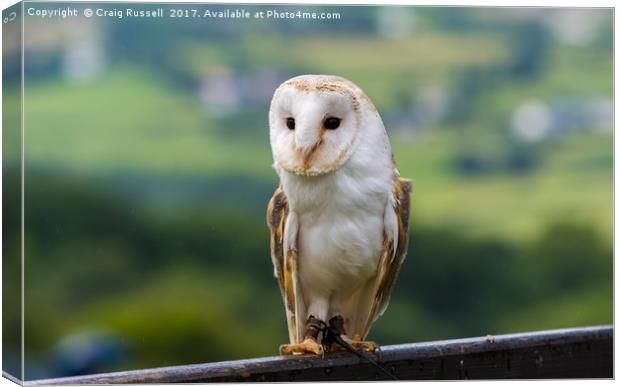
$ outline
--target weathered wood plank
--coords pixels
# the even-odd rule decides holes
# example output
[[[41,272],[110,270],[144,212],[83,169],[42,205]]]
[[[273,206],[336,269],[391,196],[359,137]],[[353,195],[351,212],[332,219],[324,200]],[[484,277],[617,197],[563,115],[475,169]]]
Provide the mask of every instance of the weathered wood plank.
[[[373,357],[401,380],[439,379],[443,380],[466,379],[506,379],[523,378],[534,379],[557,378],[613,378],[613,327],[601,326],[504,335],[493,338],[485,337],[385,346]],[[25,385],[77,384],[207,382],[248,381],[356,381],[385,380],[386,376],[370,364],[350,354],[329,354],[323,359],[310,356],[297,357],[283,356],[149,369],[53,379],[30,381]]]

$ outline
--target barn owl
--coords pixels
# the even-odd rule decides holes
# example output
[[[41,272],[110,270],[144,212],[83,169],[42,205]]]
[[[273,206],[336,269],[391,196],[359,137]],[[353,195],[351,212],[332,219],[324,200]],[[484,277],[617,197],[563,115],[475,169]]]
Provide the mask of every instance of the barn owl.
[[[337,76],[317,75],[303,75],[285,81],[274,93],[269,111],[270,141],[275,168],[281,182],[268,205],[267,222],[271,232],[271,256],[285,305],[290,344],[280,346],[281,354],[323,354],[324,347],[320,338],[321,326],[330,325],[344,341],[356,349],[375,350],[376,344],[365,339],[373,323],[385,311],[408,246],[408,229],[410,181],[400,177],[386,132],[378,111],[362,90],[350,81]]]

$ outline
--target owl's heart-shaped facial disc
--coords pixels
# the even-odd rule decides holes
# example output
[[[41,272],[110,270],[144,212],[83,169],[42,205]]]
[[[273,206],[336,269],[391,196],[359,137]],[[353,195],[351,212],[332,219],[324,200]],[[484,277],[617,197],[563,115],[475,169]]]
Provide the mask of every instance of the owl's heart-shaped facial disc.
[[[360,104],[354,89],[343,79],[338,77],[300,76],[285,82],[276,91],[272,100],[270,112],[270,137],[274,158],[277,164],[286,171],[300,175],[314,176],[329,173],[338,169],[347,161],[354,149],[359,135],[360,119],[359,108]]]

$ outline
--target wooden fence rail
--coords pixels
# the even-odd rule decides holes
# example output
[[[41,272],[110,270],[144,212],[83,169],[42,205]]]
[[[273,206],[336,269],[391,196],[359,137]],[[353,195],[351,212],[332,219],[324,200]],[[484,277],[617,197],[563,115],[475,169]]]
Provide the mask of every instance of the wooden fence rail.
[[[438,379],[444,380],[465,379],[508,379],[521,378],[534,379],[557,378],[613,378],[613,328],[609,326],[594,327],[568,329],[431,342],[384,346],[372,357],[400,380]],[[311,356],[282,356],[213,363],[189,365],[41,380],[26,382],[27,386],[60,384],[67,385],[81,384],[205,382],[254,381],[356,381],[387,380],[386,375],[369,363],[347,353],[325,355],[324,359]]]

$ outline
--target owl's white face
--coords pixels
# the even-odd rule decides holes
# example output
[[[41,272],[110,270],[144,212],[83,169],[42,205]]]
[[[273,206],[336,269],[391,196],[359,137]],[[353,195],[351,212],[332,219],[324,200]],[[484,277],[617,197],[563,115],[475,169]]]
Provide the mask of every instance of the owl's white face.
[[[341,78],[323,78],[316,76],[300,76],[285,82],[276,91],[272,100],[269,118],[270,122],[270,139],[275,162],[286,171],[300,175],[312,176],[325,174],[336,170],[348,160],[355,147],[360,124],[359,102],[353,90],[345,84]]]

